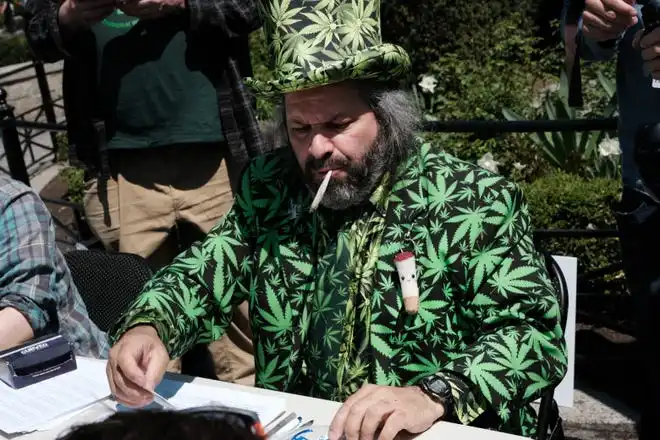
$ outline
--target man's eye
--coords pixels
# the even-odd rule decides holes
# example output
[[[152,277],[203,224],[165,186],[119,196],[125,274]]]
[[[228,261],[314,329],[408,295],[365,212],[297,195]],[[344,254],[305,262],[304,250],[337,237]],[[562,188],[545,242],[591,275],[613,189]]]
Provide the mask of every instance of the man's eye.
[[[297,134],[303,134],[308,131],[308,127],[302,126],[300,127],[292,127],[291,131]]]
[[[336,130],[342,130],[346,128],[350,125],[350,122],[346,121],[348,122],[337,122],[330,124],[330,127]]]

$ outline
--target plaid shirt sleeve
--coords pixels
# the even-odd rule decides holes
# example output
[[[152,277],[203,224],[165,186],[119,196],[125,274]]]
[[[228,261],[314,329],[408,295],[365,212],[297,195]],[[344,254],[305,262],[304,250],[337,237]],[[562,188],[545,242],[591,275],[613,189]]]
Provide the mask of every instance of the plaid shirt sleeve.
[[[84,304],[72,280],[64,259],[55,242],[55,231],[50,214],[43,202],[33,190],[19,182],[0,176],[0,309],[9,307],[14,308],[23,314],[29,322],[36,336],[59,332],[73,344],[76,354],[95,357],[105,357],[108,351],[107,338],[89,318]]]
[[[262,21],[257,5],[257,0],[186,0],[186,6],[189,11],[191,28],[195,29],[203,24],[208,24],[213,26],[222,30],[226,38],[230,39],[249,34],[261,27]]]

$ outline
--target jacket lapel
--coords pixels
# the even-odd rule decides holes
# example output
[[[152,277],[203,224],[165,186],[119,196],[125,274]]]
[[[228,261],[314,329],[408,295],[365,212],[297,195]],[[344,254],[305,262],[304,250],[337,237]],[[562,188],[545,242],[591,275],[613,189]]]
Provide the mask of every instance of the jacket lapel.
[[[388,201],[385,224],[379,252],[379,259],[375,273],[373,298],[374,304],[371,325],[371,338],[374,360],[374,370],[372,380],[379,384],[399,385],[396,373],[392,374],[392,362],[401,348],[402,341],[401,336],[403,329],[414,322],[414,316],[408,316],[404,309],[400,284],[394,262],[394,258],[399,252],[409,251],[419,255],[424,238],[414,229],[418,223],[425,220],[424,215],[427,197],[422,177],[426,167],[423,156],[416,155],[398,169]]]

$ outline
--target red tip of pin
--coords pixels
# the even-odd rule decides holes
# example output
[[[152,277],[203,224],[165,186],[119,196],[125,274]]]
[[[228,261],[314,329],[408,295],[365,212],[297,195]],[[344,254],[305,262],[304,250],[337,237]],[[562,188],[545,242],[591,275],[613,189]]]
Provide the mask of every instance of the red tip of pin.
[[[397,262],[403,261],[407,259],[415,257],[413,253],[408,251],[398,253],[394,258],[394,261]]]

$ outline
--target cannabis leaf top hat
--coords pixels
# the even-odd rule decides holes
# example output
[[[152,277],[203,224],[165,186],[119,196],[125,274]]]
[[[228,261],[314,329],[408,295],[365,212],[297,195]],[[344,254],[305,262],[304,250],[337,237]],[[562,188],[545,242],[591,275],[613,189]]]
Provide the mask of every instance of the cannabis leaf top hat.
[[[410,58],[403,48],[382,42],[380,19],[380,0],[261,0],[260,6],[264,19],[264,30],[274,64],[274,78],[267,81],[259,81],[253,78],[246,78],[246,83],[256,94],[265,96],[291,92],[351,79],[367,79],[371,78],[387,81],[403,78],[410,71]]]

